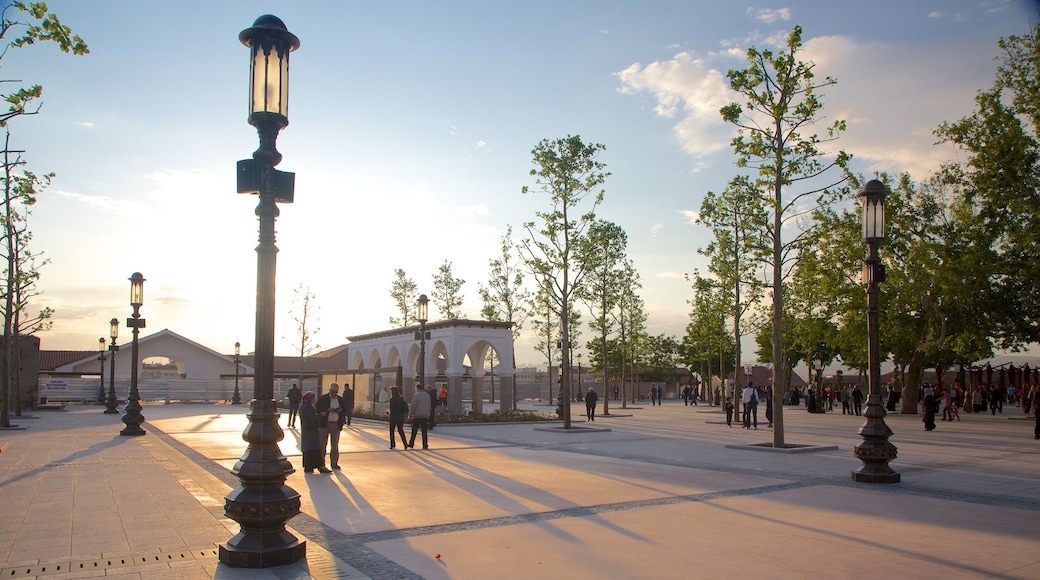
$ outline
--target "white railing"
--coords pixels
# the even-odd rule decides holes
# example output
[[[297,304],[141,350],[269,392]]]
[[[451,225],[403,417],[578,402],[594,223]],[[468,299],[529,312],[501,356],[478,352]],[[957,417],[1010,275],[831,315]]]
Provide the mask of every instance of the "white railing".
[[[138,379],[138,392],[142,402],[160,402],[164,403],[191,402],[214,403],[232,401],[235,383],[234,379],[200,380],[176,379]],[[47,379],[41,378],[38,384],[38,396],[50,402],[73,402],[96,403],[99,392],[99,382],[97,378],[80,378]],[[274,386],[274,399],[284,405],[285,395],[295,380],[276,380]],[[253,397],[253,378],[239,379],[239,390],[242,401],[247,402]],[[129,394],[130,380],[116,378],[114,388],[117,399],[124,402]],[[106,378],[104,388],[107,397],[109,382]],[[305,391],[314,387],[305,383]]]

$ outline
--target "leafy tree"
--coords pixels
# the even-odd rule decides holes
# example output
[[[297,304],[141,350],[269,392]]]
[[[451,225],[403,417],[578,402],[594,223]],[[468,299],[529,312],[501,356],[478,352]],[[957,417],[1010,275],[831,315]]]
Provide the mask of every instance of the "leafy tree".
[[[11,150],[9,132],[5,138],[3,179],[4,207],[3,219],[6,256],[4,295],[3,367],[0,371],[3,383],[0,389],[0,427],[8,427],[10,423],[10,404],[12,397],[17,403],[17,411],[20,415],[22,392],[18,343],[22,336],[47,328],[52,311],[44,308],[37,316],[25,317],[29,299],[36,295],[35,284],[40,275],[38,268],[46,264],[28,249],[32,237],[27,227],[27,220],[36,197],[48,185],[54,174],[38,175],[19,169],[25,164],[20,152]],[[0,60],[11,50],[41,43],[55,43],[62,52],[82,56],[89,52],[87,45],[52,13],[43,2],[27,3],[15,0],[0,10],[0,42],[8,41],[0,52]],[[20,116],[37,114],[42,104],[39,100],[43,93],[41,85],[31,85],[0,96],[8,105],[7,111],[0,113],[0,127],[7,127],[12,120]]]
[[[711,386],[711,377],[717,368],[720,384],[733,368],[732,363],[727,367],[722,352],[734,352],[733,336],[726,331],[725,324],[729,309],[727,294],[718,280],[704,277],[695,270],[691,281],[695,296],[688,302],[692,307],[686,333],[678,348],[679,358],[691,368],[698,368],[700,376],[705,383],[703,386],[710,401],[714,402]]]
[[[763,292],[763,286],[756,274],[758,264],[768,260],[767,245],[769,241],[762,236],[768,222],[768,216],[763,206],[763,202],[746,176],[736,176],[720,196],[709,191],[702,203],[697,223],[708,226],[714,234],[714,240],[699,253],[710,258],[709,271],[715,275],[726,290],[730,302],[735,350],[733,361],[736,369],[742,366],[741,342],[743,317],[760,302]],[[741,399],[738,395],[739,379],[735,379],[733,402],[735,411],[740,408]]]
[[[284,339],[299,347],[299,384],[303,385],[304,368],[306,359],[321,347],[315,340],[316,335],[320,332],[320,327],[315,327],[318,320],[317,313],[321,308],[313,304],[316,296],[308,286],[305,290],[302,283],[294,290],[293,306],[290,314],[295,324],[294,330],[296,334],[295,339]]]
[[[614,331],[615,323],[613,312],[620,302],[622,289],[625,284],[623,267],[627,250],[627,234],[621,227],[611,222],[599,220],[589,230],[588,259],[591,265],[585,284],[576,292],[589,310],[591,317],[589,324],[591,331],[599,333],[599,344],[589,343],[591,369],[600,371],[604,377],[603,414],[609,414],[609,396],[607,387],[610,379],[610,369],[608,353],[608,336]]]
[[[561,139],[541,141],[532,151],[534,167],[529,174],[535,178],[537,191],[549,194],[551,210],[535,212],[541,223],[529,222],[523,224],[529,235],[518,248],[525,263],[532,273],[539,291],[544,295],[561,320],[561,336],[563,367],[570,368],[571,320],[571,309],[575,294],[589,268],[581,249],[588,229],[595,220],[595,209],[603,200],[603,190],[596,191],[610,174],[604,171],[605,165],[595,159],[605,147],[599,144],[584,144],[579,136],[569,136]],[[564,373],[562,384],[565,401],[571,399],[570,373]],[[577,215],[578,205],[592,194],[592,209],[585,213]],[[570,404],[564,406],[564,428],[570,429]],[[530,191],[527,185],[522,190],[525,194]]]
[[[943,168],[942,179],[962,193],[972,211],[958,218],[971,220],[977,238],[973,246],[981,251],[988,247],[995,249],[994,264],[1000,265],[987,273],[993,296],[998,297],[979,327],[994,331],[997,348],[1016,350],[1040,339],[1040,294],[1034,290],[1040,276],[1040,216],[1035,209],[1040,206],[1040,51],[1040,24],[1034,24],[1028,35],[1004,37],[997,43],[1003,52],[993,86],[976,94],[974,113],[958,121],[944,124],[936,131],[940,139],[956,146],[967,156],[966,161],[949,164]]]
[[[480,282],[478,291],[484,304],[480,313],[486,320],[508,322],[512,323],[513,340],[517,339],[525,321],[531,313],[532,300],[530,291],[523,287],[524,275],[514,257],[515,246],[511,238],[513,227],[509,226],[501,241],[501,256],[489,261],[491,267],[490,278],[486,287]],[[517,407],[517,390],[514,386],[512,404],[514,411]],[[491,399],[494,403],[494,381],[492,376],[492,386]],[[513,356],[515,369],[515,346]]]
[[[404,269],[394,269],[395,278],[391,287],[390,294],[396,304],[397,310],[402,316],[399,318],[391,316],[388,321],[391,325],[407,327],[414,321],[415,313],[412,305],[412,301],[417,299],[417,285],[413,279],[408,278]]]
[[[647,341],[645,303],[635,290],[642,287],[639,276],[631,262],[626,261],[620,278],[621,286],[617,308],[612,313],[618,329],[618,343],[619,347],[622,390],[625,391],[625,379],[630,369],[634,370],[642,367],[648,357],[645,348]],[[631,392],[633,404],[637,400],[634,387]],[[623,394],[623,409],[626,405],[626,400]]]
[[[438,272],[434,277],[434,290],[431,294],[430,298],[442,314],[444,319],[453,320],[462,318],[461,308],[463,299],[460,288],[466,283],[463,279],[454,277],[452,269],[452,262],[445,260],[439,268]]]
[[[727,72],[731,89],[744,97],[744,104],[732,103],[719,110],[723,119],[739,128],[732,142],[738,167],[755,169],[758,176],[747,184],[772,215],[761,236],[771,242],[771,251],[767,262],[772,268],[772,342],[774,362],[784,360],[782,325],[784,310],[783,282],[791,265],[798,258],[798,248],[807,231],[803,229],[786,242],[782,235],[786,226],[796,226],[807,202],[823,205],[842,198],[848,191],[843,186],[850,177],[847,167],[850,156],[840,150],[832,160],[826,161],[818,146],[835,138],[845,129],[845,121],[838,120],[826,128],[826,135],[822,137],[815,133],[804,135],[802,131],[811,130],[821,114],[823,105],[818,96],[820,90],[837,83],[832,77],[815,80],[814,63],[801,61],[797,55],[802,45],[800,26],[795,26],[787,40],[786,50],[776,53],[751,47],[747,53],[748,68]],[[773,447],[785,447],[782,396],[787,387],[784,365],[775,362],[773,379],[774,389]],[[811,229],[812,223],[801,224]]]

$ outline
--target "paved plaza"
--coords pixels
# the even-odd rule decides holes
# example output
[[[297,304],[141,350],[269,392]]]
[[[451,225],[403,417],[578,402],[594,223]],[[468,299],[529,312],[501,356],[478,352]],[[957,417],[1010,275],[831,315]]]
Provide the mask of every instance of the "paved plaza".
[[[302,473],[296,431],[288,430],[280,448],[298,470],[286,482],[302,496],[301,514],[288,522],[290,530],[307,543],[307,560],[263,570],[229,568],[217,562],[217,547],[238,531],[238,524],[223,517],[224,496],[239,482],[228,471],[245,450],[246,406],[186,404],[144,406],[146,436],[120,437],[121,415],[105,415],[101,406],[84,405],[12,419],[20,428],[0,432],[0,578],[70,578],[104,576],[127,578],[880,578],[1040,578],[1040,441],[1033,440],[1033,421],[1016,408],[995,416],[962,413],[962,420],[925,433],[919,416],[888,415],[899,457],[893,464],[903,481],[885,485],[853,483],[850,473],[861,465],[852,453],[863,417],[806,413],[802,407],[785,407],[786,443],[819,445],[825,451],[781,453],[745,447],[773,440],[763,419],[757,431],[727,426],[717,407],[689,407],[671,399],[660,406],[623,409],[611,401],[611,414],[570,433],[541,424],[438,425],[430,434],[430,450],[389,450],[386,424],[358,420],[342,434],[343,470],[329,475]],[[574,405],[573,417],[584,417],[584,404]]]

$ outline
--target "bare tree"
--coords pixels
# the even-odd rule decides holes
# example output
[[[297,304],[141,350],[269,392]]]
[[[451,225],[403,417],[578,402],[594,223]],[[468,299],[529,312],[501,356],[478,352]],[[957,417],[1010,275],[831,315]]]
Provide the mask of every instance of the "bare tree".
[[[306,358],[321,347],[315,340],[316,335],[320,332],[320,328],[316,326],[317,320],[317,313],[320,308],[313,303],[317,296],[307,286],[306,291],[302,283],[294,290],[293,307],[291,315],[295,323],[296,338],[292,339],[285,339],[299,348],[299,385],[303,384],[304,369]]]

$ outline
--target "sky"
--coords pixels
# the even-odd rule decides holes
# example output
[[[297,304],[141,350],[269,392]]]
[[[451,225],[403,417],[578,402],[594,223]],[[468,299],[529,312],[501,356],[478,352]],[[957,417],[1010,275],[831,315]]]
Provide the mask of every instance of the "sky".
[[[804,58],[839,83],[823,91],[824,123],[845,118],[849,127],[837,145],[853,155],[855,172],[908,172],[922,178],[956,153],[935,143],[934,127],[972,113],[974,95],[994,82],[999,37],[1028,33],[1038,14],[1037,3],[1023,0],[916,0],[759,2],[591,0],[341,2],[48,0],[48,7],[87,42],[91,54],[72,57],[48,43],[8,51],[0,64],[5,93],[32,83],[44,86],[41,110],[9,124],[11,145],[23,151],[30,171],[57,174],[32,211],[32,248],[48,260],[28,309],[54,308],[53,327],[40,334],[43,350],[94,350],[110,319],[129,317],[129,276],[138,271],[146,277],[144,300],[145,335],[166,328],[222,353],[254,350],[257,224],[255,197],[235,193],[235,163],[257,149],[256,131],[247,124],[248,51],[237,35],[262,14],[276,14],[302,42],[290,61],[289,125],[279,134],[280,170],[296,173],[295,202],[281,206],[278,221],[276,355],[299,354],[293,291],[302,286],[314,294],[311,329],[322,350],[349,342],[346,337],[387,330],[396,307],[388,291],[399,267],[429,295],[437,269],[446,259],[464,283],[463,315],[480,319],[479,283],[485,283],[508,226],[515,242],[525,236],[523,225],[551,207],[546,194],[520,192],[533,184],[531,152],[540,141],[575,135],[606,147],[599,158],[610,172],[598,216],[616,223],[628,232],[628,253],[641,277],[650,333],[683,336],[693,293],[685,275],[707,267],[697,250],[709,244],[707,229],[693,222],[705,192],[720,192],[737,172],[729,143],[735,131],[720,119],[718,108],[738,99],[727,87],[726,71],[745,67],[747,47],[779,49],[795,25],[803,26]],[[515,345],[518,365],[544,364],[529,322]]]

